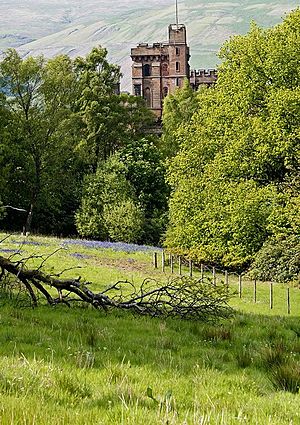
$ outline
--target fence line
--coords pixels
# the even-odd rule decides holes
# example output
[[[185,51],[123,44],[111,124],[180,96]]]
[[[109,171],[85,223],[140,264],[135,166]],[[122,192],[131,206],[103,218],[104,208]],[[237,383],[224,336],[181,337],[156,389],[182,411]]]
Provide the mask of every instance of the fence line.
[[[208,277],[211,281],[212,285],[216,286],[220,283],[225,285],[228,290],[233,288],[233,285],[237,285],[235,290],[241,300],[244,298],[244,282],[247,289],[246,282],[250,283],[253,282],[253,296],[252,301],[255,305],[259,302],[258,291],[258,283],[256,279],[251,279],[242,273],[230,272],[220,269],[215,266],[209,266],[202,263],[201,262],[200,267],[196,267],[191,259],[183,261],[185,259],[181,256],[175,256],[171,254],[167,256],[162,249],[161,256],[161,271],[164,273],[169,270],[171,274],[178,273],[179,277],[183,275],[184,261],[186,265],[186,276],[193,277],[197,271],[200,275],[200,280],[203,281],[204,277]],[[274,301],[274,286],[273,282],[269,282],[269,307],[272,311],[275,306]],[[287,313],[291,315],[291,288],[287,286],[286,295],[286,303]],[[155,269],[159,268],[158,254],[154,251],[152,263]],[[232,276],[234,276],[234,283],[233,281]],[[266,282],[262,282],[263,284],[267,284]]]

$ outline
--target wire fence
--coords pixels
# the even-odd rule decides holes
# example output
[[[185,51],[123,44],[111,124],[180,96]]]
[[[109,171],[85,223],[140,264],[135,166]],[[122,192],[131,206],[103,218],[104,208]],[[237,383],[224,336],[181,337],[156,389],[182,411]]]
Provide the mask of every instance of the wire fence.
[[[280,314],[288,314],[300,312],[300,292],[299,287],[275,282],[269,282],[252,279],[245,273],[239,273],[221,269],[217,267],[203,264],[194,264],[193,260],[188,260],[183,257],[173,255],[161,250],[161,253],[154,252],[153,257],[152,264],[154,268],[168,274],[193,277],[210,283],[215,286],[220,285],[224,285],[240,301],[252,306],[265,307],[268,305],[269,309]]]

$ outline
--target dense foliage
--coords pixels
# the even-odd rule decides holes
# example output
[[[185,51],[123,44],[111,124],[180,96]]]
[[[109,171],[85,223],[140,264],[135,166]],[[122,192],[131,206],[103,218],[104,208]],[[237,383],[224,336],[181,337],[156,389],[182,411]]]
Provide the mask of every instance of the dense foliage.
[[[300,99],[300,69],[299,64],[300,42],[300,10],[296,10],[284,19],[283,23],[273,28],[264,30],[253,24],[247,35],[234,37],[224,44],[220,54],[223,61],[219,69],[218,82],[214,88],[200,90],[197,96],[197,110],[192,117],[182,117],[180,124],[176,120],[179,115],[175,110],[173,133],[177,154],[171,162],[169,169],[169,181],[172,187],[170,206],[170,220],[166,243],[168,247],[185,252],[196,259],[214,262],[227,266],[243,267],[249,264],[268,238],[278,238],[290,233],[299,235],[299,205],[298,188],[300,157],[299,145]],[[165,112],[166,120],[173,112],[167,103],[169,110]],[[167,125],[167,136],[171,132]]]
[[[46,233],[65,234],[78,233],[82,236],[115,241],[154,243],[161,241],[167,226],[165,245],[173,251],[184,253],[195,259],[231,267],[245,268],[256,260],[252,268],[267,278],[266,269],[262,270],[263,258],[272,254],[277,262],[278,250],[272,247],[289,243],[291,257],[284,262],[289,264],[299,252],[300,221],[299,216],[300,161],[299,140],[300,104],[300,10],[296,10],[285,18],[282,24],[264,30],[253,24],[247,35],[234,37],[224,44],[220,54],[222,61],[216,86],[193,92],[187,80],[182,88],[165,99],[163,118],[163,135],[161,139],[148,134],[154,118],[141,98],[117,93],[121,69],[108,62],[106,49],[95,48],[84,58],[71,59],[62,55],[47,61],[42,57],[22,59],[14,49],[7,51],[0,65],[1,96],[0,101],[0,203],[25,209],[27,213],[11,209],[1,219],[1,226],[11,230],[24,228]],[[279,276],[290,276],[290,272],[280,269]],[[168,184],[164,181],[167,168]],[[168,206],[170,185],[172,189]]]
[[[8,230],[20,230],[59,234],[74,234],[77,230],[80,235],[100,239],[124,240],[129,242],[146,239],[158,242],[162,232],[162,227],[157,226],[154,233],[149,228],[149,221],[155,216],[158,220],[165,216],[167,191],[164,179],[164,171],[155,139],[144,134],[153,121],[153,115],[145,106],[143,99],[125,94],[118,94],[118,86],[121,75],[119,67],[108,62],[106,49],[99,47],[93,49],[85,58],[79,57],[74,60],[62,55],[46,61],[44,57],[29,57],[22,59],[14,49],[7,50],[0,64],[1,93],[0,98],[0,201],[18,208],[9,210],[0,225]],[[110,169],[113,162],[117,163],[118,172]],[[19,210],[25,209],[27,214]]]

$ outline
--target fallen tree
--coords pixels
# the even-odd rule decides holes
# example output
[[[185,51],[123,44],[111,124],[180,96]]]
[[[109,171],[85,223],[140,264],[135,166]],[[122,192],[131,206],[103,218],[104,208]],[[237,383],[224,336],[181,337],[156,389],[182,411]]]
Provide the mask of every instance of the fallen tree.
[[[95,308],[107,310],[114,308],[131,311],[143,315],[148,315],[154,317],[178,317],[183,319],[204,320],[210,321],[229,316],[233,312],[228,303],[230,295],[225,287],[214,287],[211,281],[207,280],[206,282],[186,277],[171,278],[163,285],[154,279],[146,278],[139,287],[128,281],[119,281],[100,292],[93,292],[90,288],[91,282],[83,281],[80,277],[72,279],[63,279],[61,276],[66,270],[58,274],[47,274],[43,269],[45,262],[50,257],[34,256],[42,259],[40,265],[33,269],[27,267],[27,262],[34,257],[23,258],[14,262],[13,255],[8,259],[0,255],[0,283],[12,289],[16,284],[22,287],[30,297],[32,305],[36,307],[42,296],[50,305],[65,304],[70,307],[72,303],[79,302],[91,305]]]

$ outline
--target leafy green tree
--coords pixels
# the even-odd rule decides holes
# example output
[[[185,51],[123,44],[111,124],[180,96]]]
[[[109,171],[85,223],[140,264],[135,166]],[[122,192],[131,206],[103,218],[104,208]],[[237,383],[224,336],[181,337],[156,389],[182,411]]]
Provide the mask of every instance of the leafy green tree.
[[[143,232],[144,218],[144,213],[142,209],[134,200],[129,198],[120,202],[107,205],[104,206],[103,214],[105,225],[107,229],[109,239],[115,241],[120,241],[128,243],[138,242],[141,240],[141,236]]]
[[[9,190],[14,193],[14,199],[18,206],[22,206],[29,210],[26,222],[25,230],[29,232],[34,212],[38,213],[36,222],[43,222],[39,213],[45,216],[56,216],[58,211],[64,210],[63,200],[68,192],[73,189],[73,164],[74,156],[72,151],[71,140],[67,137],[66,124],[71,114],[70,106],[73,102],[76,91],[76,80],[72,68],[72,61],[66,56],[59,56],[47,62],[43,57],[21,59],[16,50],[10,49],[6,53],[0,65],[1,73],[7,95],[7,110],[9,114],[9,122],[7,126],[9,136],[2,147],[5,153],[4,157],[8,159],[6,172],[9,179]]]
[[[176,136],[176,133],[182,123],[187,124],[191,120],[193,115],[196,111],[198,106],[196,93],[192,89],[188,79],[185,80],[182,88],[178,88],[173,94],[170,94],[165,98],[164,103],[162,119],[163,127],[163,133],[161,143],[161,149],[165,157],[171,157],[175,155],[179,148],[179,140]]]
[[[99,166],[96,174],[91,174],[86,177],[83,190],[81,205],[76,215],[76,222],[78,233],[82,236],[105,240],[109,239],[114,240],[120,240],[128,242],[135,242],[140,238],[141,226],[143,219],[142,211],[135,199],[133,188],[126,178],[126,167],[119,161],[117,157],[111,157],[109,160],[102,162],[101,167]],[[127,218],[122,216],[123,213],[128,214]],[[135,229],[134,219],[137,220]]]
[[[79,96],[75,108],[76,112],[81,124],[81,139],[78,148],[91,172],[95,173],[100,162],[107,159],[121,147],[125,145],[127,140],[138,137],[143,131],[145,127],[153,122],[153,114],[145,106],[144,100],[141,98],[124,94],[118,95],[119,82],[121,75],[119,67],[108,62],[107,57],[107,50],[101,47],[95,47],[85,58],[79,57],[74,61],[74,67],[79,86]]]
[[[243,267],[251,262],[265,241],[280,229],[293,228],[292,222],[297,222],[295,210],[292,206],[295,195],[291,189],[299,168],[299,128],[300,100],[299,96],[300,76],[295,61],[300,49],[300,11],[296,10],[287,17],[282,24],[270,29],[262,30],[253,24],[248,35],[234,37],[223,46],[220,53],[222,62],[216,87],[197,93],[198,108],[193,116],[174,128],[174,132],[179,151],[170,164],[168,178],[172,188],[170,207],[170,222],[166,242],[167,246],[180,250],[202,260],[220,263],[227,266]],[[284,212],[280,216],[278,210]]]
[[[163,155],[158,146],[159,142],[156,137],[148,136],[127,143],[125,147],[119,151],[119,157],[126,169],[126,178],[132,186],[136,198],[144,211],[145,217],[143,231],[143,242],[154,244],[159,243],[166,228],[169,188],[165,180],[166,168],[163,159]]]

